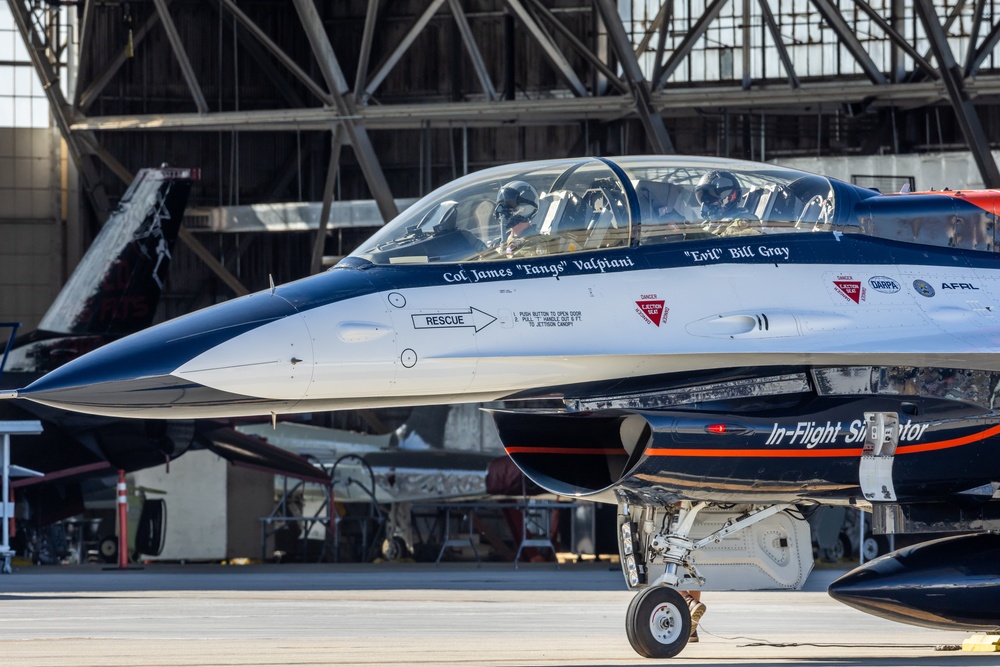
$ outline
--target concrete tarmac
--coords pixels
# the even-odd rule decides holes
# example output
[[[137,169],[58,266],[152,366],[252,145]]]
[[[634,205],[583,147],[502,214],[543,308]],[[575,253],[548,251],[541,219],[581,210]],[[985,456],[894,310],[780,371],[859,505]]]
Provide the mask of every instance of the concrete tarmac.
[[[448,563],[438,567],[423,564],[207,566],[152,565],[137,571],[106,571],[96,566],[16,568],[12,575],[0,575],[0,664],[4,667],[105,667],[135,665],[165,667],[261,665],[472,665],[476,666],[651,665],[632,651],[624,632],[624,617],[630,598],[617,565],[589,563],[556,567],[551,564],[512,565]],[[825,594],[826,587],[841,571],[814,571],[804,591],[705,593],[708,610],[701,624],[701,639],[666,664],[711,667],[717,665],[807,665],[814,667],[973,665],[1000,665],[998,654],[934,650],[937,645],[960,645],[967,634],[928,630],[886,622],[838,604]]]

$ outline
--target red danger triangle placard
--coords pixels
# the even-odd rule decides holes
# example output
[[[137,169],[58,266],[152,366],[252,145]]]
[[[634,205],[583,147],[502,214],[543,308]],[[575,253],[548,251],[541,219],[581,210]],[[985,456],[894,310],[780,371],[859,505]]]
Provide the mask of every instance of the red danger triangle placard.
[[[861,293],[861,285],[860,281],[834,281],[834,284],[839,291],[845,296],[856,303],[860,303]]]
[[[637,301],[636,303],[640,311],[644,315],[654,324],[659,327],[665,310],[663,300],[655,301]]]

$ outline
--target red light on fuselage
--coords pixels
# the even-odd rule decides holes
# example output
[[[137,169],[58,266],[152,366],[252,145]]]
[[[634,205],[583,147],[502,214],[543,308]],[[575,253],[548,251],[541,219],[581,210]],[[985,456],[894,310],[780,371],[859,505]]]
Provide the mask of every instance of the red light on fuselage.
[[[706,431],[710,433],[717,434],[725,434],[727,430],[726,424],[712,424],[706,427]]]

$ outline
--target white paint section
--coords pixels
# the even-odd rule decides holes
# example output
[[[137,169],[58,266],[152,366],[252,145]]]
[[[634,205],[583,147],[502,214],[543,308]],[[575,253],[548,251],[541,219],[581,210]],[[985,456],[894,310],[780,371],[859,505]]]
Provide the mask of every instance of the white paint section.
[[[306,311],[302,315],[311,334],[315,353],[313,359],[313,379],[306,393],[307,398],[334,398],[399,396],[395,383],[395,376],[401,363],[399,357],[402,350],[397,344],[398,328],[390,317],[387,292],[355,298]],[[363,322],[385,327],[386,335],[340,335],[345,332],[341,327],[346,323],[350,323],[348,330],[360,331],[355,324]]]
[[[267,398],[345,400],[363,398],[372,405],[447,396],[449,402],[477,401],[525,390],[656,374],[747,365],[875,363],[1000,368],[994,353],[999,335],[993,324],[1000,282],[983,270],[888,265],[742,264],[706,263],[691,266],[574,276],[546,275],[534,279],[463,282],[371,294],[317,308],[237,337],[183,366],[176,375],[226,391]],[[934,286],[935,296],[923,296],[914,284],[917,280]],[[293,355],[306,360],[295,367],[287,362]],[[312,358],[299,351],[312,347]]]
[[[312,378],[314,357],[312,337],[302,315],[294,314],[244,333],[202,353],[173,372],[175,376],[216,389],[240,395],[283,400],[299,400],[305,394]]]

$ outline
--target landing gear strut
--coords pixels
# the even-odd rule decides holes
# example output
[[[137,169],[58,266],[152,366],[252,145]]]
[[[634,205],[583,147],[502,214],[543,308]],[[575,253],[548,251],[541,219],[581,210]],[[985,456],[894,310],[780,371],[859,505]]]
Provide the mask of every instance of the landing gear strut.
[[[630,643],[636,652],[647,658],[661,659],[672,658],[682,651],[688,642],[691,628],[691,618],[687,602],[677,590],[664,586],[653,586],[643,590],[633,598],[626,615],[626,633]]]

